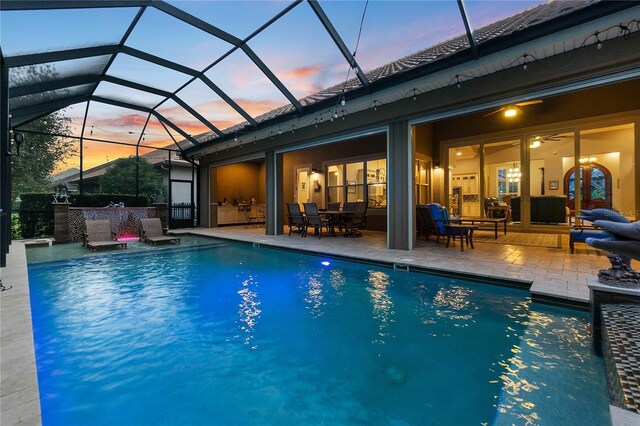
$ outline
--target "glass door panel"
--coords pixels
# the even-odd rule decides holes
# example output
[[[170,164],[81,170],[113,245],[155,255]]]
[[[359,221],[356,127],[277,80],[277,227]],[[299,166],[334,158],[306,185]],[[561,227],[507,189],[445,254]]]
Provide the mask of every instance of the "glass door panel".
[[[484,197],[482,204],[484,216],[490,218],[506,218],[517,222],[521,220],[520,216],[522,173],[520,153],[521,149],[521,143],[519,139],[484,144]],[[512,215],[512,205],[516,206],[516,216]]]
[[[568,224],[575,213],[575,184],[570,184],[568,176],[572,170],[575,162],[574,132],[554,133],[531,136],[527,141],[530,152],[530,216],[532,224]]]
[[[635,169],[634,158],[635,154],[634,137],[634,124],[627,124],[580,131],[580,153],[579,162],[582,176],[581,183],[581,209],[603,208],[612,209],[619,212],[632,220],[636,218],[635,181]],[[573,172],[570,179],[576,180]]]

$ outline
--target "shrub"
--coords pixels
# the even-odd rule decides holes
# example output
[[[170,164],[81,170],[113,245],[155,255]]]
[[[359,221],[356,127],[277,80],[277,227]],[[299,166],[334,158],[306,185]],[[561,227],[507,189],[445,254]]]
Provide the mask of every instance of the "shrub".
[[[53,198],[52,194],[44,193],[20,194],[21,201],[18,214],[16,218],[12,217],[12,238],[32,238],[49,237],[53,235],[54,231]],[[117,203],[122,202],[128,207],[146,207],[150,204],[148,198],[141,195],[136,201],[136,197],[132,195],[112,194],[84,194],[82,198],[74,195],[69,198],[72,207],[106,207],[110,202]]]
[[[22,235],[20,228],[20,224],[19,215],[18,213],[12,213],[11,218],[11,239],[19,239],[23,236]]]
[[[19,232],[22,238],[35,238],[52,236],[54,228],[53,211],[52,203],[53,199],[52,194],[20,194],[21,201],[18,214],[19,228]]]
[[[73,207],[107,207],[111,202],[116,203],[123,202],[126,207],[147,207],[150,203],[147,197],[143,195],[139,196],[137,201],[135,195],[115,194],[105,194],[99,193],[97,194],[83,194],[82,198],[78,195],[70,196],[70,201]]]

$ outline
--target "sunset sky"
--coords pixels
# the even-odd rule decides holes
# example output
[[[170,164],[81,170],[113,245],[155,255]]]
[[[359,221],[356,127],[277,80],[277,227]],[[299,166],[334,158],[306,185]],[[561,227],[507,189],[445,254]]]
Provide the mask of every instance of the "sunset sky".
[[[348,65],[307,3],[303,2],[247,44],[252,48],[298,99],[343,81],[347,75]],[[463,23],[455,0],[427,1],[374,1],[368,4],[356,59],[365,71],[464,33]],[[4,56],[52,50],[117,43],[135,15],[137,8],[2,12],[0,16],[0,41]],[[148,8],[128,40],[127,45],[201,71],[230,49],[231,45],[153,8]],[[254,118],[288,102],[242,51],[237,51],[205,73],[209,77]],[[288,5],[289,1],[169,1],[174,5],[240,38],[244,38]],[[96,138],[137,143],[147,114],[92,102],[89,111],[86,131]],[[186,75],[120,53],[107,73],[172,92],[191,78]],[[221,130],[245,120],[197,79],[177,94]],[[321,1],[321,5],[351,51],[355,50],[364,1]],[[541,3],[537,1],[499,1],[465,0],[472,27],[477,28]],[[95,94],[153,107],[163,99],[157,96],[103,82]],[[134,148],[92,142],[85,151],[85,169],[135,152]],[[157,111],[191,134],[195,135],[209,130],[173,101],[166,101]],[[159,122],[152,117],[147,128],[143,146],[166,146],[171,140]],[[83,67],[104,64],[105,57],[55,63],[60,74],[70,75]],[[78,136],[86,104],[78,104],[65,110],[73,122],[73,133]],[[71,159],[59,169],[77,166],[77,159]],[[176,139],[183,139],[174,132]]]

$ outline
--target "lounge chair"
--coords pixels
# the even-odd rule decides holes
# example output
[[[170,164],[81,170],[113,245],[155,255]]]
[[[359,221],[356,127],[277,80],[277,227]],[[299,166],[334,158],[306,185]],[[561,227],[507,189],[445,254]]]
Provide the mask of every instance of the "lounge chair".
[[[293,229],[295,228],[297,232],[301,234],[303,238],[306,234],[307,230],[307,226],[305,218],[302,214],[300,207],[298,203],[287,203],[288,216],[289,232],[289,237]]]
[[[168,236],[164,235],[163,229],[159,218],[150,218],[146,219],[141,219],[142,232],[141,239],[148,243],[155,245],[161,242],[174,242],[180,245],[180,238],[173,236]]]
[[[116,239],[116,234],[111,229],[111,225],[109,220],[86,220],[86,231],[84,235],[85,245],[93,251],[95,251],[99,248],[108,247],[121,246],[127,249],[127,243],[118,241]]]

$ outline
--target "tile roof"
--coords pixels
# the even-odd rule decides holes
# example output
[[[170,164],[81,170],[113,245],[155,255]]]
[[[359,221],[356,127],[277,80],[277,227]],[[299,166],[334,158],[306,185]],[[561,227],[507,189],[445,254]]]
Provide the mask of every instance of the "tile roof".
[[[485,43],[527,29],[563,15],[569,14],[599,2],[601,0],[550,0],[474,31],[475,39],[480,47]],[[466,35],[461,35],[436,45],[429,47],[409,55],[365,73],[368,80],[372,83],[443,59],[461,51],[470,48],[469,42]],[[333,98],[361,87],[360,82],[356,77],[320,91],[299,100],[303,107],[309,106],[325,100]],[[256,122],[262,123],[295,111],[294,105],[289,104],[255,117]],[[243,122],[224,130],[225,134],[232,134],[253,129],[248,122]],[[218,136],[211,132],[207,132],[195,137],[202,142],[207,142],[216,140]]]

